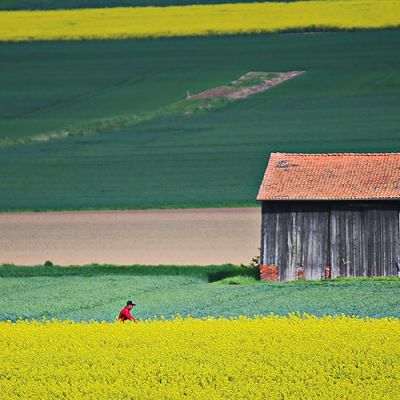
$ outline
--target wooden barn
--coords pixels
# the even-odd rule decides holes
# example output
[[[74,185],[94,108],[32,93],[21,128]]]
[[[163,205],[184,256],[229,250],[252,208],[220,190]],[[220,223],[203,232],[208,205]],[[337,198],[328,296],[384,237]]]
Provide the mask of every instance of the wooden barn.
[[[400,256],[399,225],[400,199],[400,153],[336,154],[306,154],[272,153],[269,160],[257,198],[262,204],[262,231],[260,269],[262,279],[280,280],[313,279],[364,276],[398,276]]]

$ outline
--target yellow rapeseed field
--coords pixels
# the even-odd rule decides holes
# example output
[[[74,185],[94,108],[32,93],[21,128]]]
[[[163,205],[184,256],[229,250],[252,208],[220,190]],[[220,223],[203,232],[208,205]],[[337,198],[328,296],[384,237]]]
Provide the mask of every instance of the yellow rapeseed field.
[[[97,39],[144,37],[153,37],[270,32],[286,30],[320,27],[346,29],[394,27],[400,25],[400,0],[325,0],[323,1],[302,1],[290,3],[257,3],[156,7],[93,9],[50,11],[10,11],[0,12],[0,40],[9,41],[72,39]]]
[[[353,317],[282,317],[270,316],[251,319],[177,319],[170,321],[148,321],[137,323],[113,323],[99,322],[79,323],[55,321],[0,323],[0,392],[3,399],[171,399],[308,399],[398,399],[400,391],[400,319],[360,319]]]

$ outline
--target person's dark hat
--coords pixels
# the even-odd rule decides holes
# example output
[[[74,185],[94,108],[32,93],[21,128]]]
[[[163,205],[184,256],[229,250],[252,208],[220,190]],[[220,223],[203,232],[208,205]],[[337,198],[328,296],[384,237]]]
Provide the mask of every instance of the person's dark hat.
[[[128,300],[127,303],[127,305],[131,305],[134,306],[137,305],[130,300]]]

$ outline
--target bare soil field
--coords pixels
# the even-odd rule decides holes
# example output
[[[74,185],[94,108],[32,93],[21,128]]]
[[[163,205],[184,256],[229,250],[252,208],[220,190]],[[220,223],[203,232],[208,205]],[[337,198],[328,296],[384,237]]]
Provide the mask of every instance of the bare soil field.
[[[249,72],[232,82],[228,85],[214,88],[202,92],[188,97],[188,99],[204,99],[217,98],[221,99],[224,98],[234,100],[244,99],[254,94],[261,93],[286,81],[302,74],[305,71],[292,71],[290,72]]]
[[[247,264],[259,252],[260,230],[260,208],[217,208],[211,209],[117,211],[54,212],[38,213],[0,213],[0,263],[11,263],[19,265],[37,265],[49,260],[58,265],[77,265],[94,263],[122,265],[140,264],[157,265],[202,265],[231,263],[236,264]]]

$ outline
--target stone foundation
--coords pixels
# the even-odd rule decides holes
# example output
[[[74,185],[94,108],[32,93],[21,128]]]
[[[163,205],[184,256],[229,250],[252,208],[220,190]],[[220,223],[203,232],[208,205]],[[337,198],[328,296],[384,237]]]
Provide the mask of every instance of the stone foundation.
[[[279,281],[279,269],[277,265],[263,265],[259,267],[260,273],[260,280],[277,281]]]

